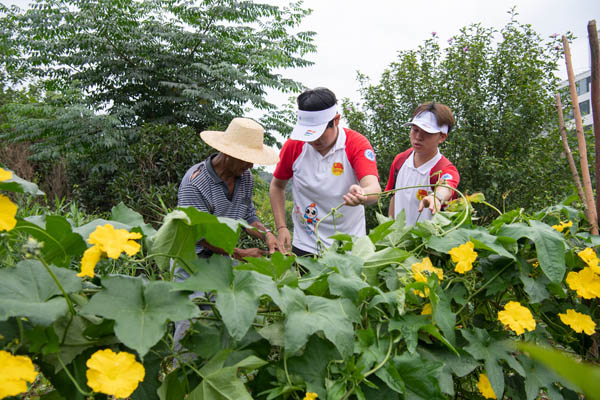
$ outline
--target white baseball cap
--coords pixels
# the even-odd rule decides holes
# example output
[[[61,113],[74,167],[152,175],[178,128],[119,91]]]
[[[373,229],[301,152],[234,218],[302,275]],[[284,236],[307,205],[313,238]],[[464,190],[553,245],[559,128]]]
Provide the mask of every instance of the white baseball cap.
[[[437,118],[433,112],[429,111],[424,111],[415,116],[412,120],[404,124],[403,126],[408,126],[415,125],[419,127],[425,131],[431,134],[439,133],[443,133],[448,134],[448,125],[438,125]]]
[[[298,110],[297,112],[298,120],[291,134],[291,139],[307,142],[311,142],[317,140],[324,132],[328,124],[337,114],[337,108],[335,104],[331,107],[323,110],[315,111],[308,111]]]

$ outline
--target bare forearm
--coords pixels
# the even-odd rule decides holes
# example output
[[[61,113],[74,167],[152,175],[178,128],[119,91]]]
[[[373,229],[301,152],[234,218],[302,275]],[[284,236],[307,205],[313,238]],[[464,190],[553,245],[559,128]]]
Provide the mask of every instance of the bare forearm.
[[[276,227],[277,231],[283,227],[287,227],[286,223],[285,206],[285,181],[279,181],[275,182],[275,177],[271,183],[270,190],[270,199],[272,210],[274,217]]]

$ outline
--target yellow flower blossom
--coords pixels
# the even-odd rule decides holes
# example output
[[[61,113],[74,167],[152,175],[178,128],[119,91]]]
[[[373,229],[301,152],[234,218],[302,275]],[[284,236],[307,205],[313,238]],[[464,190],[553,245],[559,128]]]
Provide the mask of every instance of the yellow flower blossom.
[[[6,196],[0,194],[0,231],[9,231],[13,229],[16,225],[16,221],[15,217],[18,207]]]
[[[497,398],[491,386],[489,379],[486,374],[480,374],[478,384],[477,382],[477,387],[484,398],[488,399],[497,399]]]
[[[563,323],[570,326],[572,329],[578,333],[584,332],[588,335],[593,335],[595,332],[596,325],[589,315],[584,314],[577,312],[572,309],[568,309],[566,314],[560,313],[558,315]]]
[[[474,244],[470,241],[466,243],[454,248],[449,251],[449,253],[453,262],[458,263],[455,267],[455,271],[459,273],[463,274],[472,269],[472,263],[476,260],[477,256],[477,252],[474,251]]]
[[[0,168],[0,182],[3,181],[5,181],[12,178],[12,172],[10,171],[8,171],[2,168]]]
[[[539,266],[539,261],[536,261],[532,263],[532,265],[534,268],[538,268]]]
[[[578,296],[587,299],[591,299],[596,297],[600,297],[600,276],[594,273],[592,269],[587,266],[578,272],[569,272],[566,279],[567,284],[571,289],[576,291]]]
[[[559,232],[562,232],[564,229],[565,228],[571,227],[573,225],[572,221],[567,221],[569,222],[559,222],[561,223],[557,225],[553,225],[552,228],[553,228]]]
[[[33,383],[37,375],[35,368],[30,358],[25,356],[15,356],[8,352],[0,349],[0,399],[26,392],[28,390],[26,382]]]
[[[505,325],[516,332],[517,336],[521,334],[526,330],[532,331],[535,330],[536,324],[531,312],[528,308],[524,307],[519,303],[514,301],[511,301],[505,305],[504,309],[498,313],[498,319]]]
[[[578,253],[578,255],[595,273],[600,274],[600,266],[598,265],[600,261],[597,256],[594,250],[593,249],[589,247],[584,250]]]
[[[118,398],[125,398],[129,397],[143,380],[145,375],[145,370],[142,364],[136,361],[135,357],[132,353],[122,352],[116,353],[109,349],[96,351],[86,362],[87,369],[86,374],[88,386],[96,392],[112,395]]]
[[[317,399],[318,396],[317,393],[311,392],[306,392],[305,396],[303,400],[313,400]]]
[[[124,229],[116,229],[110,224],[96,227],[95,231],[90,234],[88,242],[94,245],[86,250],[83,255],[81,262],[81,272],[77,274],[81,277],[88,276],[93,278],[95,265],[97,264],[103,254],[110,258],[117,259],[123,251],[131,257],[141,249],[141,245],[133,240],[142,238],[141,233],[129,232]]]
[[[432,314],[432,307],[431,303],[427,303],[423,308],[421,312],[421,315],[428,315]]]
[[[416,263],[412,264],[411,268],[414,278],[416,282],[428,282],[428,277],[431,273],[435,273],[440,281],[443,279],[443,270],[439,268],[433,267],[432,263],[428,257],[425,257],[421,263]],[[415,291],[419,296],[424,297],[429,294],[427,288],[424,293],[418,290]]]

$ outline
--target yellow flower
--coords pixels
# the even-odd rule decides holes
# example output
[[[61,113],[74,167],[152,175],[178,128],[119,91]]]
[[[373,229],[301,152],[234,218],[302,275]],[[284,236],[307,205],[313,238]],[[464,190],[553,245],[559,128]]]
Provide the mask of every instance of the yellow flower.
[[[33,383],[37,375],[37,373],[31,359],[25,356],[14,356],[10,353],[0,349],[0,399],[10,396],[14,396],[27,391],[27,382]]]
[[[132,256],[140,250],[141,245],[132,239],[138,239],[142,237],[141,233],[129,232],[124,229],[116,229],[110,224],[105,225],[97,227],[90,235],[88,242],[94,245],[86,250],[83,255],[81,262],[81,272],[77,275],[81,277],[88,276],[93,278],[95,266],[101,258],[102,254],[106,254],[109,258],[117,259],[123,251],[128,255]]]
[[[116,259],[120,256],[121,252],[124,252],[130,256],[132,256],[140,250],[140,244],[130,239],[139,239],[143,236],[140,233],[130,232],[124,229],[115,229],[111,224],[105,224],[107,225],[97,227],[95,231],[91,233],[88,242],[99,246],[106,255],[111,258]]]
[[[94,391],[114,396],[118,398],[125,398],[129,397],[143,380],[145,375],[145,370],[142,364],[136,361],[135,357],[132,353],[122,352],[116,353],[109,349],[96,351],[86,362],[87,369],[86,374],[88,386]]]
[[[474,251],[474,244],[470,241],[466,243],[454,248],[449,251],[449,253],[453,262],[458,263],[455,267],[455,271],[459,273],[463,274],[472,269],[472,263],[476,260],[477,256],[477,252]]]
[[[589,315],[584,314],[577,312],[573,309],[569,309],[565,314],[560,313],[558,314],[560,318],[563,323],[570,326],[574,330],[578,333],[584,332],[588,335],[592,335],[595,333],[595,329],[596,325]]]
[[[2,168],[0,168],[0,181],[4,181],[12,178],[12,172],[10,171],[8,171]]]
[[[486,374],[480,374],[478,384],[477,382],[477,387],[481,394],[487,399],[497,399],[497,398],[491,386],[489,379]]]
[[[515,331],[517,335],[524,333],[524,330],[534,331],[536,323],[529,309],[520,305],[520,303],[513,301],[511,301],[505,305],[504,309],[498,313],[498,319],[505,325]]]
[[[439,268],[433,267],[432,263],[428,257],[425,257],[421,263],[414,263],[411,267],[412,272],[413,276],[416,282],[427,282],[428,277],[431,273],[435,273],[438,277],[440,281],[443,279],[443,270]],[[429,294],[427,288],[424,293],[418,290],[415,291],[419,296],[424,297]]]
[[[427,303],[423,308],[421,312],[421,315],[428,315],[432,314],[432,307],[431,303]]]
[[[539,267],[539,261],[536,261],[532,263],[532,266],[535,268]]]
[[[562,232],[564,229],[565,228],[571,227],[573,225],[572,221],[567,221],[569,222],[559,222],[561,223],[557,225],[553,225],[552,228],[553,228],[559,232]]]
[[[594,250],[593,249],[588,247],[584,250],[578,253],[578,255],[595,273],[600,274],[600,269],[599,265],[598,265],[600,261],[597,256]]]
[[[16,221],[15,217],[18,207],[6,196],[0,194],[0,231],[9,231],[13,229],[16,225]]]
[[[311,392],[306,392],[305,396],[303,400],[313,400],[317,399],[318,396],[317,393]]]
[[[587,299],[591,299],[596,297],[600,297],[600,276],[594,273],[592,269],[587,266],[578,272],[569,272],[566,279],[567,284],[571,289],[576,291],[578,296]]]

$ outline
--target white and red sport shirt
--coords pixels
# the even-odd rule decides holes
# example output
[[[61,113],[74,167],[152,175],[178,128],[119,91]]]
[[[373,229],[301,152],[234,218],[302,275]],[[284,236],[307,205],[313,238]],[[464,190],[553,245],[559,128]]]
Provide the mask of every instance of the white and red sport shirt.
[[[379,178],[374,151],[368,140],[361,134],[346,128],[339,128],[337,140],[331,150],[324,157],[307,142],[288,139],[280,152],[280,160],[273,174],[275,178],[282,180],[292,179],[292,192],[294,204],[292,215],[294,221],[293,244],[297,248],[314,254],[318,253],[315,235],[315,226],[317,222],[342,202],[351,185],[356,184],[366,175],[373,175]],[[339,211],[342,215],[334,219],[330,216],[319,224],[319,238],[328,248],[334,241],[328,238],[338,232],[363,237],[366,233],[364,205],[354,207],[344,206]]]

